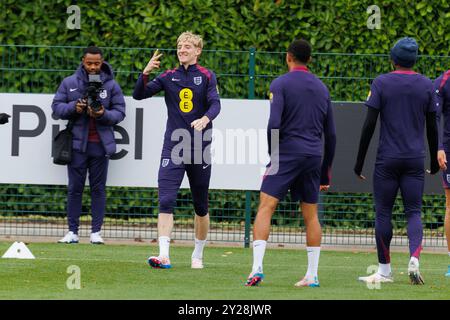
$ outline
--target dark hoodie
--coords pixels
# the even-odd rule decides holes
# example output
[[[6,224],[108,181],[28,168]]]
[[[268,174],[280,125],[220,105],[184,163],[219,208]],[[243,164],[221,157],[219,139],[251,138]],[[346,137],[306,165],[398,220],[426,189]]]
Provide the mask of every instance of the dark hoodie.
[[[88,140],[89,126],[89,117],[86,113],[78,114],[76,111],[76,101],[84,97],[88,86],[88,74],[81,63],[74,74],[64,79],[58,89],[53,101],[52,106],[53,113],[57,119],[75,119],[73,130],[73,149],[85,153]],[[114,75],[111,67],[107,62],[102,63],[100,77],[103,83],[104,90],[100,95],[100,100],[105,109],[104,115],[96,119],[96,129],[101,142],[103,145],[107,155],[110,156],[116,152],[116,144],[114,139],[113,126],[122,121],[125,117],[125,103],[123,94],[121,88],[114,79]]]

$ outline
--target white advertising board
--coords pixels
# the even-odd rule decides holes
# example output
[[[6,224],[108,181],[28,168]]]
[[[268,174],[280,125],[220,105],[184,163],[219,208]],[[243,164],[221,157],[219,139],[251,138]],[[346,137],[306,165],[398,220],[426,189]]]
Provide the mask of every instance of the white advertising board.
[[[53,119],[51,105],[54,95],[48,94],[10,94],[0,93],[0,113],[11,114],[10,122],[0,126],[0,183],[63,185],[67,184],[67,167],[53,164],[51,154],[52,137],[55,133],[64,128],[67,121]],[[253,100],[221,99],[221,113],[213,122],[214,126],[212,148],[212,172],[210,189],[259,190],[265,166],[268,162],[266,129],[269,113],[269,104],[267,100]],[[126,96],[126,119],[116,127],[115,134],[117,145],[116,159],[110,161],[107,186],[157,187],[157,177],[167,117],[167,111],[163,97],[159,97],[138,101]],[[181,187],[189,187],[186,176]]]

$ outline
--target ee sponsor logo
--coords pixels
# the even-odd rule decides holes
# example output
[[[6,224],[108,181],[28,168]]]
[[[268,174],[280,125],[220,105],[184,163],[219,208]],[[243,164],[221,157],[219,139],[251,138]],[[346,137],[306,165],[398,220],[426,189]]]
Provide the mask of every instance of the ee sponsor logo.
[[[192,90],[188,88],[185,88],[181,90],[179,94],[180,100],[181,98],[179,105],[181,111],[185,113],[187,113],[191,112],[193,108],[193,104],[192,100],[193,98],[193,94]]]

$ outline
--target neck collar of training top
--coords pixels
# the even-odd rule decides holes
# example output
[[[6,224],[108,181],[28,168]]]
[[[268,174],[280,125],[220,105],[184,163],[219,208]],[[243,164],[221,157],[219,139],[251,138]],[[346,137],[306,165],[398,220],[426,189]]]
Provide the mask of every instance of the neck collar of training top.
[[[391,73],[396,74],[417,74],[417,72],[410,70],[394,70],[396,71],[392,71]]]
[[[309,72],[309,69],[305,66],[294,66],[296,67],[292,67],[290,71],[290,72],[297,71],[305,72]]]
[[[181,64],[179,67],[179,70],[184,71],[192,71],[198,69],[197,67],[197,63],[189,65],[187,69]]]

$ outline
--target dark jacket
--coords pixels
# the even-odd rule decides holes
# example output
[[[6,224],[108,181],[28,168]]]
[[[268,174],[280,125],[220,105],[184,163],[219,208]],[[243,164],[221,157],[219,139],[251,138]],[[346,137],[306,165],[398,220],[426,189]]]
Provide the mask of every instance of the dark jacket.
[[[74,74],[64,79],[58,89],[52,104],[53,115],[58,119],[75,119],[73,130],[73,149],[81,152],[85,152],[87,147],[89,126],[89,117],[86,113],[78,114],[76,111],[76,104],[77,100],[85,96],[88,85],[88,74],[81,63]],[[113,71],[111,67],[108,63],[104,62],[101,67],[101,71],[100,75],[104,89],[99,98],[105,109],[104,115],[96,119],[96,128],[107,155],[110,156],[116,152],[116,145],[114,137],[113,126],[122,121],[125,117],[125,100],[121,88],[114,79]]]

